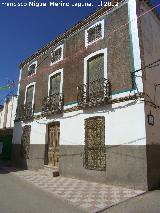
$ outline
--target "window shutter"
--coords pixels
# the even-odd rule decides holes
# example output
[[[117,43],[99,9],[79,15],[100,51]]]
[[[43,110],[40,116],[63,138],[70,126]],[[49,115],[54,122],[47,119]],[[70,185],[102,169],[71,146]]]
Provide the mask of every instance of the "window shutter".
[[[92,81],[98,80],[104,77],[104,54],[100,54],[102,55],[99,55],[95,57],[88,61],[88,78],[89,82],[94,82]]]
[[[59,74],[61,73],[57,74],[51,77],[50,80],[50,95],[57,94],[61,93],[60,92],[60,88],[61,78],[61,74]]]
[[[32,105],[33,95],[34,86],[30,86],[29,88],[28,86],[26,97],[26,105]]]

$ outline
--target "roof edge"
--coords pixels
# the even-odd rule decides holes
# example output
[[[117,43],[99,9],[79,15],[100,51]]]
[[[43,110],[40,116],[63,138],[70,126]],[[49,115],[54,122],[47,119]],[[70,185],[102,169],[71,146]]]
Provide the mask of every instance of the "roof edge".
[[[51,47],[58,43],[59,43],[64,39],[65,39],[72,34],[84,26],[90,23],[97,18],[102,15],[106,12],[110,11],[116,7],[114,6],[109,6],[111,7],[105,6],[97,10],[85,18],[81,21],[76,24],[72,27],[53,40],[51,41],[41,48],[35,53],[23,61],[19,64],[19,68],[21,69],[28,63],[34,59],[39,56],[46,51]],[[121,4],[127,0],[114,0],[113,2]],[[119,7],[118,5],[117,9]]]

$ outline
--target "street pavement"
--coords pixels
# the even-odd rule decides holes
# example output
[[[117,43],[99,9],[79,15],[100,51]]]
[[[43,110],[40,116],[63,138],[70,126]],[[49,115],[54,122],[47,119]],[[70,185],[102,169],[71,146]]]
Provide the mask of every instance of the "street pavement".
[[[66,201],[58,199],[52,194],[41,189],[15,176],[0,169],[0,213],[83,213],[85,212],[79,209],[78,209],[71,205]]]
[[[9,194],[9,201],[14,205],[13,199],[18,209],[17,200],[20,205],[21,209],[23,209],[23,204],[25,209],[24,211],[12,211],[17,213],[21,212],[21,213],[25,212],[26,213],[30,212],[36,213],[34,210],[35,206],[34,202],[36,202],[36,208],[40,209],[39,213],[47,211],[42,211],[43,207],[47,206],[49,212],[59,213],[67,212],[73,213],[83,212],[87,212],[91,213],[98,212],[109,207],[136,196],[144,193],[144,191],[125,188],[98,183],[75,179],[71,178],[61,177],[51,177],[38,171],[26,170],[19,170],[15,168],[6,166],[2,168],[9,174],[0,175],[0,190],[6,191],[3,189],[7,187],[7,192],[5,192],[5,196],[0,197],[0,202],[6,198],[5,204],[6,203],[5,207],[7,207],[7,195],[11,189],[13,198],[12,198]],[[49,200],[47,202],[46,192],[53,196],[48,196]],[[37,190],[41,190],[45,192],[38,193]],[[25,211],[27,207],[32,211]],[[10,211],[5,211],[1,213],[10,213]],[[28,198],[29,199],[31,207],[28,204]],[[27,185],[28,182],[28,187],[23,187],[23,185]],[[23,201],[19,202],[19,198]],[[8,187],[7,182],[10,182]],[[35,195],[36,191],[38,196]],[[6,175],[6,181],[4,180]],[[3,187],[3,181],[5,186]],[[12,179],[14,180],[12,184]],[[38,208],[38,203],[40,205]],[[18,200],[15,198],[18,197]],[[32,204],[32,200],[34,201]]]
[[[138,196],[126,201],[112,207],[103,211],[99,211],[102,213],[160,213],[160,190],[153,190],[155,191],[151,191],[139,196]]]

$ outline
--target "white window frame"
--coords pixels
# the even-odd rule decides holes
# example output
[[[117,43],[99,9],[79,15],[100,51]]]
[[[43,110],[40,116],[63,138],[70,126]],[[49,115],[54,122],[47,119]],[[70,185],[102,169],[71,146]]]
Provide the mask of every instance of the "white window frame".
[[[104,19],[102,20],[97,22],[85,30],[85,47],[86,47],[93,44],[94,43],[104,38]],[[101,24],[102,34],[102,36],[100,38],[96,39],[93,41],[88,43],[88,30],[95,27],[96,25],[100,24]]]
[[[29,71],[30,66],[34,65],[35,64],[36,65],[35,68],[35,72],[32,74],[27,76],[30,76],[34,74],[36,74],[37,71],[37,61],[35,61],[31,63],[28,67],[28,73]]]
[[[106,80],[108,75],[107,74],[107,48],[105,48],[100,50],[99,50],[93,53],[92,53],[86,57],[84,59],[84,78],[83,82],[86,86],[87,82],[87,78],[88,64],[88,60],[95,56],[100,54],[104,54],[104,77]]]
[[[58,69],[60,70],[57,70],[50,74],[48,78],[48,97],[50,93],[50,81],[51,77],[53,77],[55,75],[60,73],[61,75],[60,89],[60,93],[62,93],[63,87],[63,69]]]
[[[61,56],[62,57],[58,60],[54,62],[51,61],[50,65],[52,66],[53,65],[63,60],[64,50],[64,44],[60,45],[54,49],[52,50],[55,51],[60,48],[62,49]],[[50,52],[50,54],[51,54],[51,53]]]
[[[33,93],[32,106],[32,111],[33,109],[33,108],[35,100],[35,88],[36,82],[32,82],[34,83],[31,83],[26,86],[25,95],[24,105],[25,107],[27,96],[27,91],[30,86],[34,86]]]

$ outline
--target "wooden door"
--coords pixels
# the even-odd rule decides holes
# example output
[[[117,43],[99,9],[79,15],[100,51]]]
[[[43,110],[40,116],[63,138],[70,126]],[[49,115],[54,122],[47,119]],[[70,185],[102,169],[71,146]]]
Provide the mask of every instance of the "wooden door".
[[[59,164],[59,142],[60,130],[60,126],[59,122],[55,122],[55,123],[50,124],[48,128],[48,163],[49,165],[58,166]]]

